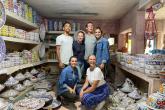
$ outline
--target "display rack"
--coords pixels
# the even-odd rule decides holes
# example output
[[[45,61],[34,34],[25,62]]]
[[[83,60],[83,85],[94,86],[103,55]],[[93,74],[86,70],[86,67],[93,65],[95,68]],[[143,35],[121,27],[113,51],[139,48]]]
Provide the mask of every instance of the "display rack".
[[[23,28],[34,30],[32,29],[37,29],[38,27],[36,24],[32,23],[29,21],[20,16],[19,16],[14,13],[7,10],[6,11],[5,9],[6,13],[7,22],[20,27],[25,27]]]
[[[32,41],[31,40],[27,40],[16,38],[11,37],[1,36],[2,39],[7,42],[13,42],[18,43],[31,44],[36,45],[40,44],[40,42]]]
[[[148,94],[154,93],[155,92],[159,90],[160,80],[159,78],[153,78],[148,76],[144,73],[138,72],[129,68],[126,67],[119,64],[116,65],[116,70],[118,74],[122,74],[118,72],[122,72],[119,70],[121,69],[125,71],[129,74],[131,74],[147,82],[148,82],[149,86],[148,87]]]
[[[48,62],[44,61],[38,61],[40,62],[31,63],[20,65],[7,68],[2,69],[0,70],[0,74],[8,74],[9,75],[19,70],[22,70],[23,69],[32,67],[37,66]]]

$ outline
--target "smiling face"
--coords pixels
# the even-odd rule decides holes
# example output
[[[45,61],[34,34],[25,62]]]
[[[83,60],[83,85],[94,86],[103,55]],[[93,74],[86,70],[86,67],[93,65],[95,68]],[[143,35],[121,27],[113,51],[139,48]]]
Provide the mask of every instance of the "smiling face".
[[[66,23],[63,28],[64,32],[69,33],[70,33],[71,29],[71,25],[68,23]]]
[[[100,39],[102,35],[102,34],[101,30],[97,28],[95,31],[95,35],[96,39]]]
[[[77,65],[77,58],[76,57],[72,57],[70,61],[70,64],[72,68],[75,68]]]
[[[80,31],[77,35],[77,41],[79,42],[83,42],[84,38],[84,34],[81,32]]]
[[[92,23],[88,23],[86,27],[87,33],[93,33],[94,27]]]
[[[91,68],[94,68],[96,65],[96,57],[94,55],[90,55],[88,58],[88,62]]]

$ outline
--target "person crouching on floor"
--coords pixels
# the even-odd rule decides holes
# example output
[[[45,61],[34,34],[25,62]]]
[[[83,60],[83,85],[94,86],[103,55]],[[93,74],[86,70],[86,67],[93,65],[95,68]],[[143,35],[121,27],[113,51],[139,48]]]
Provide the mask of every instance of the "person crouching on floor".
[[[110,93],[110,90],[108,85],[104,79],[104,76],[100,68],[98,67],[96,67],[96,57],[94,55],[90,55],[88,58],[88,62],[90,66],[87,70],[87,73],[86,80],[81,90],[79,96],[80,94],[80,97],[82,105],[85,105],[85,108],[88,110],[92,110],[95,108],[93,107],[100,108],[100,110],[101,110],[100,106],[105,104],[105,101],[108,97]]]
[[[73,102],[77,99],[79,98],[78,95],[77,91],[78,87],[77,84],[79,81],[78,71],[76,67],[77,65],[77,58],[73,56],[72,56],[69,61],[69,65],[63,69],[60,75],[57,86],[57,96],[58,100],[61,100],[63,104],[63,102],[69,103],[67,102]]]

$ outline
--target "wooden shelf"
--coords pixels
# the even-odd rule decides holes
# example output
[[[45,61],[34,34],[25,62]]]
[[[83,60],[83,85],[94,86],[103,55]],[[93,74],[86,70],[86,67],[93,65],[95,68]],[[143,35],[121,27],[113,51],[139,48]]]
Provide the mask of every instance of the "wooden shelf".
[[[63,31],[48,31],[45,33],[50,34],[63,34],[65,32]],[[70,34],[74,34],[76,32],[72,31],[71,30]]]
[[[37,29],[38,27],[36,24],[32,23],[29,21],[20,16],[19,16],[14,13],[7,10],[5,10],[6,12],[6,18],[8,23],[21,27],[28,29]]]
[[[55,45],[57,44],[55,44],[51,43],[47,45],[54,47],[57,46]]]
[[[145,81],[149,83],[148,91],[148,95],[149,94],[153,93],[159,90],[160,80],[159,78],[153,78],[148,76],[144,73],[138,72],[136,71],[121,65],[116,65],[117,69],[121,68],[120,69],[127,71],[127,73],[129,73],[139,78],[144,80]],[[120,72],[118,70],[116,71]]]
[[[48,59],[47,62],[50,63],[57,63],[59,61],[55,59]]]
[[[36,66],[46,63],[46,61],[38,61],[40,62],[31,63],[20,65],[12,67],[6,68],[0,70],[0,74],[8,74],[9,75],[19,70],[27,68]]]
[[[2,39],[7,42],[13,42],[27,44],[32,44],[37,45],[41,43],[39,42],[29,40],[27,40],[16,38],[11,37],[1,36]]]

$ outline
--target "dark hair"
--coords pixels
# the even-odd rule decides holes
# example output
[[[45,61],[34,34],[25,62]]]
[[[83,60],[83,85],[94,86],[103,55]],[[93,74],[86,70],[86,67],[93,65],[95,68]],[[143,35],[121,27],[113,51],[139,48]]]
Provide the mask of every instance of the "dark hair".
[[[67,21],[66,20],[63,24],[63,28],[66,24],[69,24],[71,27],[71,23]]]
[[[72,58],[76,58],[77,60],[77,57],[75,56],[71,56],[69,60],[69,66],[70,64],[71,59],[72,61]]]
[[[101,32],[102,35],[103,33],[103,32],[101,28],[100,27],[96,27],[95,30],[99,29]]]
[[[89,23],[94,24],[92,22],[88,22],[85,26],[87,29],[88,25],[89,24],[91,24]]]

